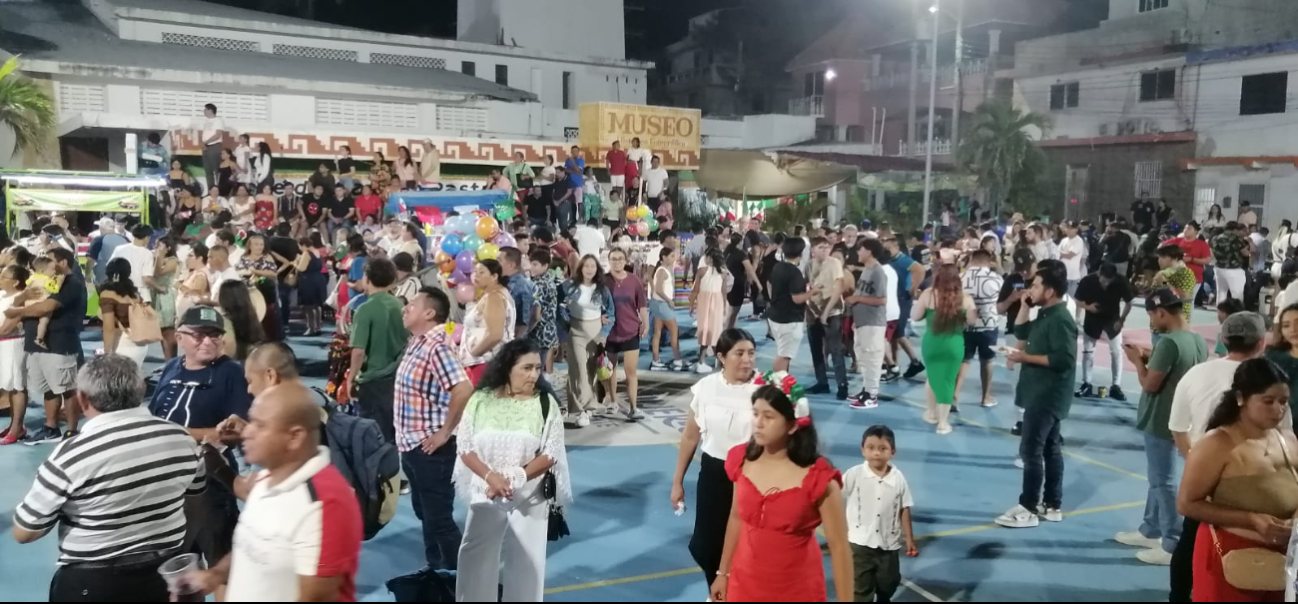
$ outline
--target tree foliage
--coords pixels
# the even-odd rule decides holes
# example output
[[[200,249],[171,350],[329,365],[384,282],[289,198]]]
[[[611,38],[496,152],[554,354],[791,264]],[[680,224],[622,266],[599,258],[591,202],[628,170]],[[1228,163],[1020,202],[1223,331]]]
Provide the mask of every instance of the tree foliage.
[[[1047,116],[1036,113],[1025,113],[1002,101],[988,101],[977,108],[963,131],[957,155],[957,163],[960,168],[978,177],[980,184],[986,188],[989,200],[994,208],[1010,194],[1036,194],[1036,180],[1041,177],[1048,164],[1043,153],[1030,137],[1029,128],[1035,128],[1044,133],[1049,130],[1051,123]]]
[[[763,223],[767,231],[772,233],[777,232],[792,233],[795,225],[809,225],[813,219],[823,217],[830,205],[828,199],[820,198],[803,202],[799,201],[794,201],[790,203],[778,203],[765,210]]]
[[[13,132],[15,140],[14,153],[24,150],[41,151],[50,132],[55,128],[56,116],[52,98],[33,81],[18,74],[19,57],[13,56],[0,66],[0,126],[6,126]]]

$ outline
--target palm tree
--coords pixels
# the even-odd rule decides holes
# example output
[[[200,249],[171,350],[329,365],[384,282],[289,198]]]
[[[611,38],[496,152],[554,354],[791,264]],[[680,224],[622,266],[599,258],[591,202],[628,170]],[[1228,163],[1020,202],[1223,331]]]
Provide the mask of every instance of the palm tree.
[[[808,225],[816,218],[820,218],[829,207],[829,202],[824,199],[814,199],[803,202],[795,200],[789,203],[778,203],[765,210],[763,220],[764,230],[772,233],[777,232],[792,233],[795,225]]]
[[[1038,129],[1043,134],[1051,127],[1050,117],[1036,113],[1025,113],[1002,101],[989,101],[979,106],[969,122],[957,150],[957,163],[961,169],[975,175],[987,192],[987,197],[993,208],[997,207],[1015,183],[1022,182],[1024,171],[1044,164],[1042,151],[1035,145],[1028,131],[1029,127]]]
[[[33,80],[17,75],[18,57],[13,56],[0,66],[0,126],[6,126],[13,131],[15,142],[13,153],[16,154],[25,149],[37,151],[42,149],[46,139],[55,126],[56,120],[52,99]]]

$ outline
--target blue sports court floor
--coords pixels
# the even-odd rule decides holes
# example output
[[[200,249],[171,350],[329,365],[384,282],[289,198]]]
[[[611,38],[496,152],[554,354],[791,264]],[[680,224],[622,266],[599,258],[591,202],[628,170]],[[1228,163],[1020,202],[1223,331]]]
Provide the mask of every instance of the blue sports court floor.
[[[859,444],[863,430],[871,424],[886,423],[898,433],[897,464],[914,489],[916,534],[921,537],[919,558],[903,560],[904,585],[896,601],[1155,601],[1167,598],[1168,569],[1147,566],[1135,560],[1135,551],[1110,540],[1115,533],[1137,528],[1147,492],[1140,434],[1133,428],[1136,401],[1077,400],[1066,426],[1065,522],[1017,531],[996,527],[991,520],[1017,502],[1022,472],[1013,466],[1019,440],[1008,432],[1015,419],[1009,373],[998,363],[993,391],[1002,404],[994,409],[979,408],[977,375],[965,382],[955,434],[940,438],[920,418],[924,397],[922,382],[899,382],[883,389],[897,399],[867,411],[853,410],[829,396],[812,397],[824,453],[842,470],[861,462]],[[698,376],[642,373],[642,402],[649,419],[636,425],[601,419],[587,429],[567,432],[577,501],[567,514],[574,536],[549,546],[547,599],[553,601],[703,601],[708,592],[686,549],[694,518],[675,516],[669,504],[669,489],[688,398],[685,390]],[[405,502],[398,518],[365,547],[358,583],[364,601],[391,601],[383,583],[390,577],[417,570],[422,564],[421,535],[413,513]],[[44,601],[57,556],[53,537],[25,546],[16,545],[6,533],[0,537],[0,580],[10,601]],[[0,448],[0,514],[7,523],[51,445]],[[320,382],[324,367],[323,339],[294,338],[293,343],[312,382]],[[1129,320],[1128,338],[1148,340],[1145,312],[1136,307]],[[1194,325],[1211,341],[1215,336],[1215,313],[1196,311]],[[1109,384],[1108,354],[1097,350],[1096,384]],[[794,360],[793,373],[810,382],[813,374],[808,353]],[[769,368],[775,349],[770,341],[759,345],[759,367]],[[1130,396],[1139,391],[1133,371],[1128,371],[1123,385]],[[765,333],[761,321],[740,324],[760,339]],[[98,331],[85,331],[87,353],[97,348]],[[41,411],[35,408],[28,418],[29,428],[39,426]],[[691,359],[697,343],[690,341],[683,346]],[[692,502],[693,476],[685,486]],[[639,366],[648,367],[647,351]]]

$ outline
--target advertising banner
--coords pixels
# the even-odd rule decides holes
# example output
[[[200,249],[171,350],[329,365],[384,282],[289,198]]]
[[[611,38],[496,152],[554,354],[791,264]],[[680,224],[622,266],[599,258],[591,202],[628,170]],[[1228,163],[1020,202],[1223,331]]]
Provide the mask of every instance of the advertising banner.
[[[622,150],[630,150],[632,138],[639,138],[643,147],[662,158],[663,166],[669,170],[698,169],[701,152],[701,111],[694,109],[610,103],[586,103],[579,106],[579,126],[580,146],[586,151],[589,164],[603,166],[605,155],[614,141],[620,141]]]
[[[116,213],[143,213],[146,208],[145,198],[141,192],[105,191],[89,191],[11,188],[7,192],[9,199],[9,210],[13,212],[24,211],[65,211]]]

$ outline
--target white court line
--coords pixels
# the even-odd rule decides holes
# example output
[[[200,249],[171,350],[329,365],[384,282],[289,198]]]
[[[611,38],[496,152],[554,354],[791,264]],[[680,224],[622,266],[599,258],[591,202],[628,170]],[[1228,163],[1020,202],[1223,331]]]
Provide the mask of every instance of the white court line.
[[[918,594],[931,602],[940,603],[944,603],[945,601],[932,593],[909,580],[903,578],[901,584],[906,588]]]

